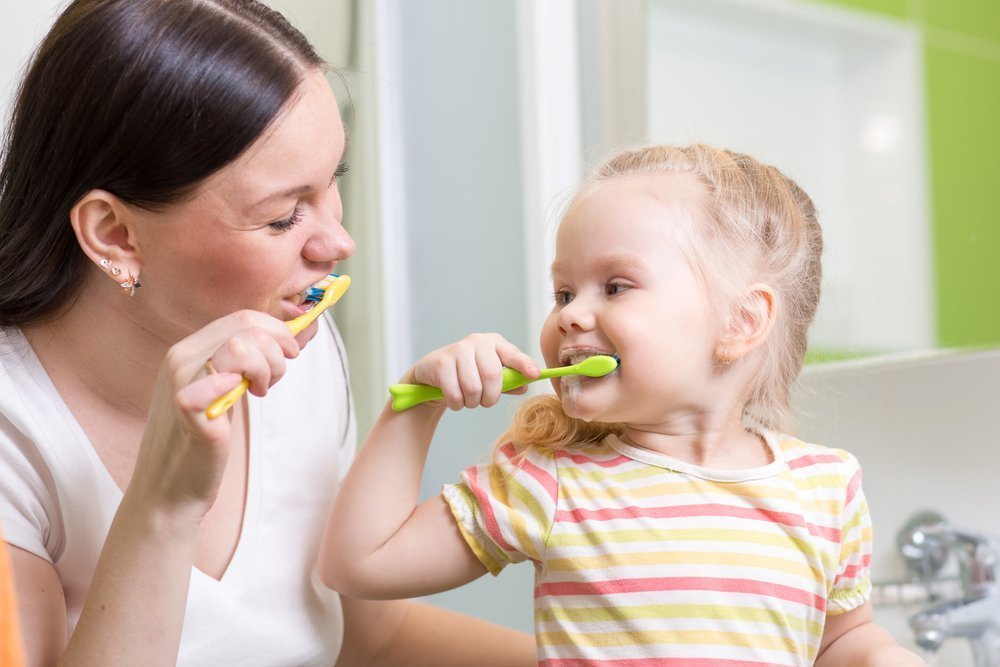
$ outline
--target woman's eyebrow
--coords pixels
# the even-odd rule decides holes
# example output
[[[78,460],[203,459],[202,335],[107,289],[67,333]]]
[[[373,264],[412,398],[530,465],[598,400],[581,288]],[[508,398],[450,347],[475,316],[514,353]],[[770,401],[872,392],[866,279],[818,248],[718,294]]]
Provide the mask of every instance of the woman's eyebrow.
[[[278,200],[305,193],[313,189],[308,185],[302,185],[269,195],[254,204],[252,208],[259,208],[273,201]],[[343,163],[349,147],[349,136],[347,127],[345,123],[344,128],[344,147],[337,162],[338,166]],[[332,183],[335,174],[330,176]]]

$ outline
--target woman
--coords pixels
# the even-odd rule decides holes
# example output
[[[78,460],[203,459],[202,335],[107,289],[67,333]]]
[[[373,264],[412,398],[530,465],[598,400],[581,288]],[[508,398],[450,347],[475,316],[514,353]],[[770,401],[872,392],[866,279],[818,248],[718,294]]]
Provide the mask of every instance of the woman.
[[[337,179],[344,173],[345,131],[321,61],[304,37],[278,14],[251,0],[76,0],[64,11],[40,47],[19,91],[0,179],[0,509],[17,584],[28,664],[144,664],[533,665],[532,640],[522,634],[432,608],[339,599],[312,576],[325,513],[353,455],[354,435],[342,348],[333,326],[323,319],[294,338],[283,323],[303,312],[302,293],[353,253],[353,242],[343,226]],[[238,403],[227,417],[209,421],[204,408],[246,376],[253,396]]]

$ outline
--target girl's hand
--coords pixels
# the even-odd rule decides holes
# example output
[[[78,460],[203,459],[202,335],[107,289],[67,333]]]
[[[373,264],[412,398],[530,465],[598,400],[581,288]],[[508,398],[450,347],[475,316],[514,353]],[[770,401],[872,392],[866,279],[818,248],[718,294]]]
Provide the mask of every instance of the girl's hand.
[[[249,392],[261,397],[284,375],[286,359],[298,357],[300,344],[283,322],[266,314],[254,311],[240,311],[217,320],[174,345],[162,363],[129,492],[168,511],[180,510],[198,522],[214,503],[234,438],[231,413],[210,420],[204,412],[217,398],[239,384],[245,376],[250,380]]]
[[[498,334],[472,334],[455,343],[432,352],[421,359],[401,378],[400,382],[432,385],[442,389],[446,406],[453,410],[478,406],[489,407],[497,403],[502,392],[502,371],[505,366],[515,369],[530,378],[537,378],[540,371],[532,358]],[[515,394],[524,393],[528,388],[523,387],[509,392]],[[430,405],[441,404],[434,400]]]

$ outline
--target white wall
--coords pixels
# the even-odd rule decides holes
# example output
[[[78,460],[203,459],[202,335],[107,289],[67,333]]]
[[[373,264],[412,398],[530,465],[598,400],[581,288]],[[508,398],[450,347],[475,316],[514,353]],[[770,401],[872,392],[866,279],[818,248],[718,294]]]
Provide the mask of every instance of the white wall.
[[[875,546],[872,568],[876,583],[904,579],[905,571],[895,545],[896,535],[908,518],[920,510],[935,510],[957,527],[1000,537],[1000,493],[998,489],[1000,455],[1000,350],[900,356],[878,360],[821,365],[807,368],[793,398],[802,436],[809,441],[845,449],[855,454],[862,464],[865,490],[873,518]],[[903,641],[911,640],[905,618],[919,607],[876,609],[876,618]],[[971,664],[967,644],[960,640],[949,640],[938,664],[958,667]]]
[[[0,14],[0,79],[1,120],[4,128],[8,120],[11,102],[23,70],[27,65],[36,46],[46,32],[65,3],[60,0],[33,0],[29,2],[6,2]]]
[[[528,347],[536,335],[527,331],[523,248],[521,159],[518,94],[515,3],[505,0],[482,0],[472,3],[459,0],[388,0],[386,11],[399,26],[396,62],[384,63],[377,74],[399,90],[394,116],[402,121],[401,144],[388,148],[389,159],[402,160],[397,171],[405,176],[405,215],[408,280],[388,287],[387,293],[409,311],[410,340],[397,341],[410,351],[407,365],[429,351],[475,331],[498,331],[520,346]],[[441,483],[456,481],[461,468],[485,459],[493,439],[500,435],[510,415],[511,398],[492,409],[446,414],[432,447],[423,484],[424,496],[440,492]],[[528,630],[533,620],[532,569],[524,565],[513,567],[496,578],[487,575],[469,586],[431,598],[441,605]]]

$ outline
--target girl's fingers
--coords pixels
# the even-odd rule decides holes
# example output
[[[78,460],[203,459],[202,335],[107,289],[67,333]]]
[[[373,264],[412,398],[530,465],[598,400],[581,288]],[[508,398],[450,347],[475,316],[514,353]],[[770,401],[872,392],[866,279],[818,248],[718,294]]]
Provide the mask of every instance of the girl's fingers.
[[[458,342],[428,354],[403,376],[400,382],[426,384],[438,387],[443,391],[445,405],[452,410],[481,406],[489,407],[498,403],[502,390],[504,365],[513,368],[530,378],[537,378],[539,370],[534,360],[498,334],[472,334]],[[524,393],[525,389],[517,389],[511,393]]]
[[[479,404],[485,407],[491,407],[499,401],[502,392],[503,372],[503,366],[495,348],[491,347],[477,349],[476,361],[479,371],[481,390],[478,398]]]
[[[501,338],[497,345],[496,352],[503,366],[511,368],[532,379],[537,378],[540,372],[537,364],[532,357],[521,351],[518,347],[506,340]]]

